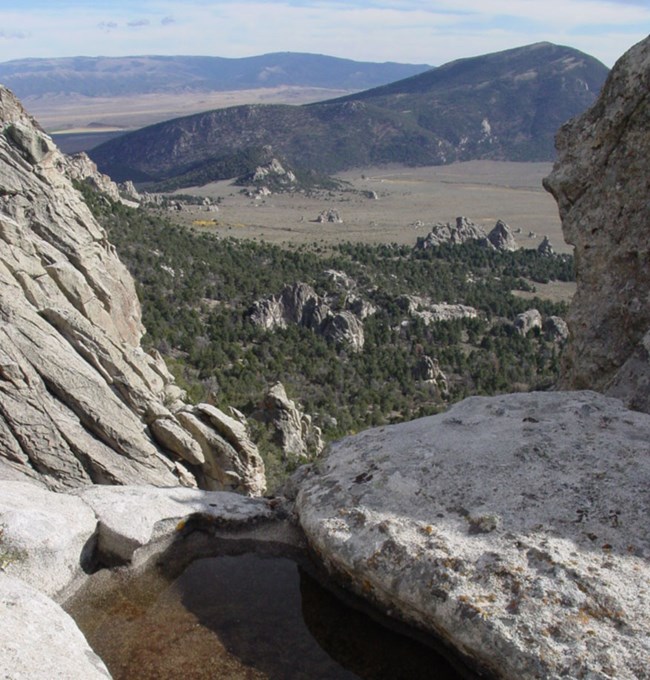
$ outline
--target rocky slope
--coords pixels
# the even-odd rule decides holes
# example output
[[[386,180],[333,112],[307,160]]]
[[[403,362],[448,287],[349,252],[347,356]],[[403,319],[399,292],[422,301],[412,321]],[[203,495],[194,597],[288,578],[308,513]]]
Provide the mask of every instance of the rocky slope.
[[[622,57],[606,83],[598,103],[588,112],[564,126],[557,137],[558,161],[544,185],[557,198],[566,241],[575,246],[578,287],[568,320],[571,337],[564,359],[563,386],[569,388],[591,387],[622,398],[633,408],[650,411],[650,274],[650,233],[648,229],[648,196],[650,192],[650,157],[648,139],[650,124],[650,40],[644,40]]]
[[[468,399],[438,416],[365,432],[339,442],[299,480],[296,507],[311,546],[341,582],[397,615],[443,637],[497,677],[515,680],[559,677],[634,680],[650,679],[649,533],[646,513],[650,503],[650,459],[647,454],[650,422],[646,413],[628,410],[622,402],[590,391],[537,393]],[[615,66],[599,101],[588,113],[563,128],[558,137],[560,159],[546,185],[557,197],[567,238],[576,245],[578,288],[570,319],[571,343],[565,364],[564,386],[594,387],[621,396],[634,408],[648,411],[648,198],[650,37],[629,51]],[[531,310],[521,317],[520,332],[542,325],[538,311]],[[546,332],[564,334],[560,323]]]
[[[6,88],[0,91],[0,472],[1,476],[30,476],[55,489],[98,483],[148,483],[167,486],[181,483],[215,489],[235,489],[248,493],[260,493],[264,487],[263,465],[242,424],[208,405],[191,408],[181,401],[182,394],[159,356],[144,353],[138,344],[144,331],[133,281],[67,175],[79,178],[94,168],[68,162]]]
[[[606,67],[591,57],[570,48],[544,43],[454,62],[431,71],[347,98],[305,106],[241,106],[185,117],[150,126],[98,146],[90,153],[101,169],[116,180],[159,181],[186,175],[194,183],[229,178],[244,174],[241,163],[267,145],[295,170],[329,173],[348,168],[395,162],[411,165],[436,165],[477,158],[521,160],[550,160],[553,156],[553,136],[558,126],[593,103],[608,71]]]

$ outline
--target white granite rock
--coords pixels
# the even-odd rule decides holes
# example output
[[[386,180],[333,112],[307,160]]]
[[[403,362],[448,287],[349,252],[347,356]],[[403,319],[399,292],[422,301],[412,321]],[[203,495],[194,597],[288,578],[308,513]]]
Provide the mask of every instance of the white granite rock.
[[[478,664],[500,677],[515,680],[559,677],[626,680],[650,678],[650,455],[650,416],[625,409],[619,401],[590,392],[520,394],[466,399],[446,413],[395,426],[373,429],[336,443],[300,487],[295,506],[310,543],[332,571],[354,590],[402,618],[441,636]]]
[[[88,182],[119,200],[118,188],[84,155],[68,160],[10,92],[0,85],[0,453],[2,477],[22,472],[25,478],[39,479],[50,489],[58,491],[92,484],[149,484],[164,486],[199,483],[193,472],[178,463],[177,456],[196,457],[201,445],[179,426],[158,426],[163,442],[148,427],[159,419],[172,423],[172,412],[182,407],[180,391],[160,356],[145,354],[139,343],[144,330],[134,281],[70,179]],[[250,495],[261,493],[264,485],[264,466],[258,455],[251,470],[241,461],[236,461],[242,471],[230,486]]]
[[[164,488],[141,486],[93,486],[78,492],[85,502],[93,508],[99,521],[98,534],[98,549],[101,554],[123,561],[130,561],[136,549],[163,536],[174,532],[183,518],[198,512],[221,522],[244,523],[270,517],[272,512],[268,502],[263,499],[245,497],[231,492],[211,492],[179,487]]]
[[[52,600],[19,579],[0,574],[0,676],[5,680],[107,680],[111,677],[101,659],[94,653],[71,617]]]
[[[54,596],[62,592],[82,571],[81,563],[92,546],[97,524],[95,515],[91,508],[79,498],[50,491],[28,482],[0,481],[0,568],[9,575],[17,577],[48,595]]]

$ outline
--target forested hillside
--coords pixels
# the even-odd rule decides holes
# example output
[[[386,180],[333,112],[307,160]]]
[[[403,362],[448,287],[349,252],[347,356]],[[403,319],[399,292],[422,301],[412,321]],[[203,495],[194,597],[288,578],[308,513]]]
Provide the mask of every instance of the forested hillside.
[[[539,43],[493,54],[459,60],[409,78],[347,97],[303,106],[279,105],[237,106],[170,120],[137,130],[93,148],[89,153],[100,169],[117,181],[154,182],[176,180],[178,186],[191,186],[199,177],[203,183],[219,179],[228,179],[242,173],[241,165],[247,157],[255,157],[263,147],[270,146],[275,156],[295,169],[330,174],[346,169],[393,163],[415,166],[440,165],[471,159],[545,161],[554,159],[554,136],[558,127],[593,103],[609,71],[599,61],[577,50],[548,43]]]
[[[404,246],[351,244],[329,247],[316,243],[309,247],[282,248],[258,242],[216,238],[173,225],[160,215],[134,210],[86,190],[87,198],[137,282],[147,331],[144,344],[160,350],[193,399],[205,399],[211,392],[220,406],[233,405],[249,415],[270,385],[280,379],[290,396],[302,403],[329,439],[373,425],[409,419],[434,412],[468,395],[550,387],[557,375],[559,344],[536,329],[524,336],[514,325],[516,315],[534,306],[545,317],[565,314],[565,305],[538,300],[524,300],[510,293],[516,289],[531,290],[531,281],[572,278],[572,259],[567,256],[543,256],[534,251],[497,252],[471,244],[416,250]],[[343,305],[351,284],[355,295],[374,311],[363,319],[364,342],[362,351],[332,341],[297,323],[268,331],[250,321],[252,303],[279,293],[286,284],[307,283],[333,306]],[[470,305],[478,316],[429,323],[416,301]],[[424,356],[436,361],[446,380],[427,380],[420,369]]]

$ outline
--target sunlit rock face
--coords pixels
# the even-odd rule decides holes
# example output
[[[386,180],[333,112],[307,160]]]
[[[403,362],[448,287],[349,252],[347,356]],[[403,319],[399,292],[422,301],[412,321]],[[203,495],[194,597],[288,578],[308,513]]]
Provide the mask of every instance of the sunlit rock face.
[[[562,380],[564,388],[589,388],[622,397],[625,402],[589,390],[474,397],[453,406],[446,413],[395,426],[369,430],[336,443],[304,477],[297,494],[296,509],[312,548],[340,581],[394,614],[441,636],[494,676],[514,680],[545,678],[649,678],[650,639],[650,530],[646,514],[650,503],[650,415],[650,365],[650,38],[631,49],[615,66],[598,102],[588,113],[564,126],[557,137],[559,159],[546,185],[558,201],[566,239],[576,247],[578,290],[569,319],[570,333]],[[555,323],[558,337],[567,333]]]
[[[258,453],[243,440],[241,429],[229,427],[227,414],[207,414],[198,408],[191,413],[210,435],[199,442],[177,417],[179,410],[189,411],[160,356],[144,353],[139,344],[144,330],[133,280],[69,178],[78,178],[89,168],[65,157],[9,91],[0,87],[0,478],[33,478],[53,489],[99,484],[198,485],[259,495],[264,489],[264,467]]]
[[[336,443],[301,484],[295,507],[312,548],[341,582],[396,615],[446,639],[479,666],[511,680],[569,677],[647,678],[650,620],[650,528],[646,519],[650,500],[649,415],[625,409],[620,401],[587,391],[534,393],[470,398],[438,415],[398,425],[372,429]]]
[[[566,241],[575,246],[577,289],[568,320],[571,338],[564,356],[562,386],[566,388],[593,388],[621,398],[633,408],[650,411],[650,228],[650,66],[650,41],[649,37],[631,49],[616,63],[594,108],[564,126],[557,135],[558,162],[544,184],[557,200]]]

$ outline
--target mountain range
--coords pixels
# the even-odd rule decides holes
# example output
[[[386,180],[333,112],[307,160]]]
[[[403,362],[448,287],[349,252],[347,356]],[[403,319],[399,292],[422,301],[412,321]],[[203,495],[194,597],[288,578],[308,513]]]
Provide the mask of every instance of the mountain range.
[[[125,135],[97,147],[89,153],[100,169],[119,181],[130,179],[139,182],[173,181],[179,187],[242,175],[271,147],[273,154],[295,170],[333,173],[344,169],[397,162],[408,165],[434,165],[479,158],[522,161],[545,161],[554,158],[554,134],[563,123],[593,104],[608,74],[608,68],[594,58],[571,48],[545,42],[491,54],[458,60],[399,81],[336,99],[302,106],[280,105],[246,105],[211,111],[159,123]]]
[[[285,86],[357,91],[389,83],[430,69],[429,65],[362,62],[323,55],[285,52],[241,58],[197,56],[71,57],[67,58],[11,60],[0,64],[0,82],[22,98],[75,94],[90,97],[109,97],[158,93],[228,91]]]

